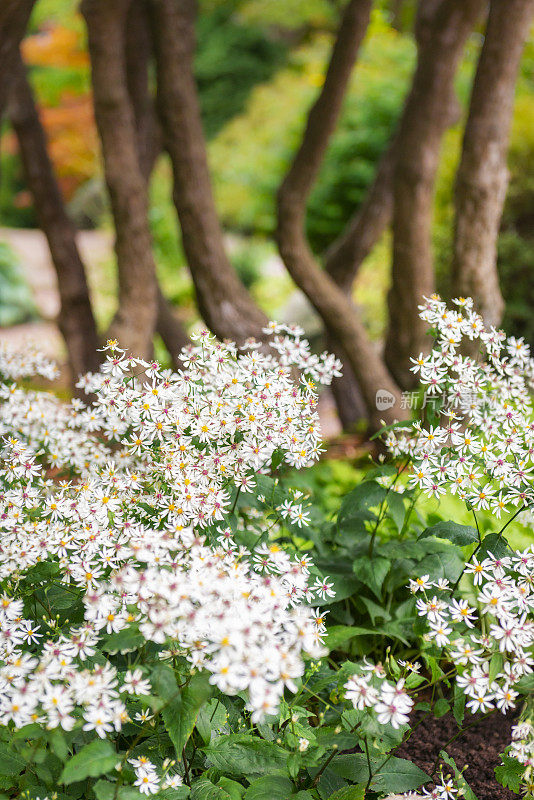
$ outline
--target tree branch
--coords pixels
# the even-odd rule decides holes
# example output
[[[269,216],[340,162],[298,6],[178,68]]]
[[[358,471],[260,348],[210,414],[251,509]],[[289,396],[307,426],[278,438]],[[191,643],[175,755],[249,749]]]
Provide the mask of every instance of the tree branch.
[[[334,46],[323,87],[310,113],[300,147],[278,193],[278,216],[277,239],[281,255],[291,276],[308,297],[321,316],[330,335],[339,341],[360,384],[367,411],[373,426],[379,426],[381,416],[389,422],[404,415],[400,408],[399,393],[368,337],[351,301],[329,276],[316,263],[304,234],[306,202],[317,175],[331,135],[335,129],[354,63],[367,28],[372,0],[350,0],[345,10]],[[376,403],[376,393],[381,389],[391,393],[392,407],[379,410]]]
[[[13,66],[13,77],[9,105],[9,114],[18,141],[27,183],[33,195],[40,226],[46,235],[57,277],[60,300],[58,324],[66,344],[72,377],[75,381],[80,374],[97,369],[100,361],[97,351],[98,340],[84,268],[77,246],[74,227],[65,210],[61,194],[48,153],[46,139],[21,57],[18,51]]]

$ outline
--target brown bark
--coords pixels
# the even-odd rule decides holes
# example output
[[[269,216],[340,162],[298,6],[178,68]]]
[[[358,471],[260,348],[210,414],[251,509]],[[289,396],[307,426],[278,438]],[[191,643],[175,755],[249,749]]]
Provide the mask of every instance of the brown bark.
[[[504,309],[496,264],[499,227],[509,179],[506,162],[510,124],[513,112],[514,92],[521,55],[534,13],[534,0],[492,0],[484,41],[473,85],[468,118],[465,130],[461,160],[456,179],[456,216],[453,263],[453,285],[455,294],[473,297],[477,308],[488,325],[499,325]]]
[[[100,361],[97,349],[99,345],[84,268],[76,243],[74,227],[65,210],[61,194],[48,153],[46,139],[21,57],[17,52],[14,66],[9,105],[9,115],[17,137],[27,183],[33,195],[40,227],[46,235],[57,276],[60,301],[58,324],[66,344],[71,373],[74,380],[82,373],[97,369]]]
[[[207,161],[206,150],[192,65],[195,38],[194,34],[195,4],[192,0],[151,0],[153,33],[157,67],[158,109],[164,133],[164,142],[171,159],[174,177],[173,197],[180,221],[184,249],[195,287],[198,307],[206,323],[216,335],[241,342],[250,336],[260,337],[267,318],[257,307],[232,267],[225,252],[222,232],[215,207]]]
[[[148,357],[152,350],[152,341],[157,315],[157,293],[154,261],[148,219],[148,203],[145,180],[139,164],[134,116],[128,94],[125,61],[125,32],[129,0],[82,0],[81,9],[87,25],[96,121],[101,141],[105,176],[110,198],[116,233],[115,247],[117,259],[119,284],[119,307],[110,329],[110,334],[137,355]]]
[[[382,418],[389,422],[404,415],[399,402],[399,393],[368,337],[351,301],[329,276],[316,263],[304,234],[306,202],[316,177],[330,137],[335,128],[355,60],[367,28],[372,0],[351,0],[346,7],[334,47],[322,90],[310,112],[301,144],[288,173],[278,192],[278,220],[277,237],[280,253],[292,277],[310,300],[322,318],[330,336],[336,339],[342,348],[359,382],[368,415],[373,427],[379,426]],[[381,390],[391,393],[394,403],[390,408],[377,408],[377,392]]]
[[[31,14],[35,0],[3,0],[0,4],[0,121],[3,115],[10,93],[10,87],[13,76],[13,71],[16,67],[20,43],[25,33]]]
[[[127,85],[135,119],[137,150],[141,171],[148,187],[149,180],[156,161],[162,150],[162,133],[155,107],[155,102],[149,82],[149,65],[152,54],[152,43],[149,12],[147,0],[132,0],[126,22],[126,33],[125,52]],[[156,332],[160,335],[175,367],[180,366],[178,355],[182,348],[189,343],[189,339],[179,319],[158,284],[157,291],[157,309]]]
[[[399,126],[394,182],[392,287],[388,295],[389,323],[385,352],[388,368],[398,384],[404,388],[412,387],[416,379],[409,369],[409,357],[429,348],[426,325],[419,317],[418,307],[423,296],[434,292],[434,275],[431,239],[434,185],[443,134],[447,128],[454,100],[454,77],[467,38],[483,9],[486,0],[444,0],[432,4],[436,8],[431,10],[425,0],[420,1],[420,15],[435,10],[429,19],[418,21],[418,60],[411,90],[406,102]]]
[[[127,87],[135,118],[137,147],[141,170],[147,182],[162,150],[162,133],[155,107],[155,99],[151,90],[149,79],[149,65],[152,55],[152,42],[148,0],[131,0],[126,22],[125,57]]]

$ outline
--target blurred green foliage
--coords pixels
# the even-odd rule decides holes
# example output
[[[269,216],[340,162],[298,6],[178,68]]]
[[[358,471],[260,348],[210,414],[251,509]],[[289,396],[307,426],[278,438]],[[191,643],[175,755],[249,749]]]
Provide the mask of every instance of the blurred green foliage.
[[[320,89],[331,44],[331,36],[320,33],[309,37],[305,44],[293,50],[287,67],[279,71],[270,83],[260,85],[252,91],[245,112],[227,125],[212,144],[210,153],[219,208],[226,225],[247,232],[271,234],[274,229],[274,204],[276,190],[299,143],[308,110]],[[415,52],[412,37],[401,35],[388,25],[383,14],[376,12],[373,18],[359,64],[355,71],[338,130],[334,136],[308,207],[308,232],[313,246],[319,251],[340,231],[349,216],[360,203],[373,176],[376,164],[395,125],[413,66]]]
[[[7,243],[0,241],[0,327],[5,327],[21,323],[33,319],[37,316],[36,310],[30,290],[22,274],[20,266],[12,249]]]
[[[247,23],[235,15],[228,6],[222,6],[209,13],[200,13],[197,26],[197,49],[195,61],[195,71],[205,132],[208,138],[216,134],[226,122],[242,111],[250,91],[254,85],[268,80],[286,58],[287,46],[282,40],[273,38],[264,27]]]

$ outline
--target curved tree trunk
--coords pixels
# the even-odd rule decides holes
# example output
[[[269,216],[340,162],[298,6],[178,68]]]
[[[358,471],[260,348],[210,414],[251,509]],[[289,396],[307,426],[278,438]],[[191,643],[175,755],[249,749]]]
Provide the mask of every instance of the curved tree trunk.
[[[319,269],[304,234],[306,202],[320,167],[330,137],[335,128],[355,60],[367,28],[372,0],[350,0],[345,10],[323,86],[318,98],[311,110],[301,144],[289,171],[278,192],[278,216],[277,239],[280,252],[290,274],[312,303],[322,318],[330,336],[339,342],[358,380],[372,427],[379,427],[382,419],[388,422],[405,415],[400,406],[399,393],[374,347],[369,340],[355,308],[351,301],[326,272]],[[391,398],[389,407],[377,400],[377,392]]]
[[[125,49],[127,85],[135,119],[137,148],[141,171],[148,187],[152,171],[162,148],[162,133],[149,83],[149,64],[152,54],[152,45],[149,10],[147,0],[132,0],[126,22],[126,36]],[[178,356],[183,347],[189,343],[189,339],[181,323],[170,304],[166,299],[158,283],[157,290],[157,311],[156,329],[169,353],[173,366],[178,367],[181,363]]]
[[[534,13],[534,0],[492,0],[485,37],[473,85],[468,118],[464,135],[462,156],[456,179],[456,217],[453,266],[453,284],[455,295],[472,296],[486,324],[496,326],[500,323],[504,307],[496,265],[498,233],[509,179],[506,162],[510,124],[513,112],[514,92],[521,55]]]
[[[133,112],[128,95],[125,62],[125,31],[129,0],[83,0],[81,6],[87,25],[92,74],[96,122],[101,140],[106,181],[110,197],[116,232],[115,248],[117,257],[119,284],[119,307],[109,332],[134,354],[149,357],[152,351],[152,341],[157,315],[157,293],[154,261],[148,219],[148,207],[146,183],[140,168],[136,144],[136,132]]]
[[[173,197],[180,221],[184,249],[195,287],[199,310],[210,329],[221,338],[229,337],[240,343],[251,336],[261,337],[266,318],[258,308],[241,282],[226,255],[221,228],[215,207],[208,167],[205,144],[192,64],[195,39],[194,29],[195,7],[193,0],[152,0],[151,4],[158,87],[157,94],[159,113],[164,132],[164,142],[171,159],[174,177]]]
[[[46,138],[26,75],[26,70],[18,51],[15,60],[9,106],[9,114],[18,141],[28,187],[33,195],[40,226],[46,235],[57,276],[60,301],[58,324],[66,344],[71,374],[74,381],[80,374],[97,369],[100,361],[97,349],[99,345],[84,268],[76,243],[74,227],[65,210],[61,194],[48,153]]]
[[[431,238],[432,231],[434,186],[443,134],[448,126],[452,108],[455,104],[454,77],[467,38],[484,7],[484,0],[443,0],[429,4],[421,0],[418,27],[418,60],[412,86],[399,124],[397,157],[394,176],[393,244],[392,285],[388,296],[389,322],[385,353],[387,366],[398,384],[404,388],[412,388],[417,378],[410,371],[409,357],[429,349],[430,343],[426,333],[427,326],[419,317],[418,307],[423,296],[434,292],[434,274]]]

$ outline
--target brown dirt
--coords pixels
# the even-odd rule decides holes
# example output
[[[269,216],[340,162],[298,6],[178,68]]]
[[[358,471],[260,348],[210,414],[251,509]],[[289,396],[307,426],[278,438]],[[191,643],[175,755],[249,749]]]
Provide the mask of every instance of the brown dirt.
[[[512,800],[518,796],[501,786],[495,779],[494,767],[501,763],[499,755],[510,742],[510,731],[514,718],[496,713],[488,717],[483,718],[458,739],[444,748],[444,744],[457,733],[458,728],[453,717],[449,714],[439,719],[431,718],[420,724],[406,744],[396,752],[397,756],[411,760],[427,773],[431,774],[440,750],[444,749],[454,760],[459,770],[468,765],[464,773],[465,779],[479,800]],[[443,764],[445,774],[450,773],[450,768]]]

